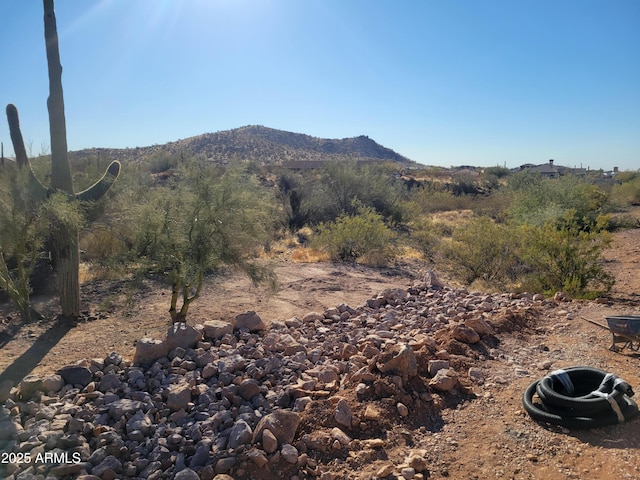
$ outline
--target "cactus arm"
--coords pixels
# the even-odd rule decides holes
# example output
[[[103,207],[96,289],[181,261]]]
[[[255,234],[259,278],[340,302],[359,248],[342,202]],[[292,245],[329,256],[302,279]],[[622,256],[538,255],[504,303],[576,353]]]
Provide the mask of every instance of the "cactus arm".
[[[97,201],[109,190],[119,175],[121,170],[121,165],[119,161],[113,161],[108,167],[104,175],[95,183],[87,189],[76,194],[76,199],[83,201]]]
[[[17,109],[14,104],[8,104],[6,108],[6,114],[10,132],[10,136],[13,146],[17,164],[20,167],[28,164],[28,159],[19,122],[19,117]]]
[[[27,156],[22,134],[20,128],[18,110],[13,104],[8,104],[6,108],[6,113],[10,132],[10,136],[16,157],[16,162],[19,168],[26,167],[28,170],[28,188],[33,197],[39,200],[44,200],[50,193],[47,187],[43,185],[35,175],[29,160]]]
[[[60,61],[56,20],[53,0],[44,0],[44,27],[49,80],[49,95],[47,102],[50,129],[52,170],[51,179],[51,187],[55,190],[60,190],[73,195],[72,177],[68,157],[66,126],[62,80],[62,67]]]

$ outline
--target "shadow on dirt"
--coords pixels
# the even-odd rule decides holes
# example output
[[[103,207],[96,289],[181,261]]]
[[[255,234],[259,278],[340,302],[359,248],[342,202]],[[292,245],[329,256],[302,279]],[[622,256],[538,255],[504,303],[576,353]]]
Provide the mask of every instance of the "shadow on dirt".
[[[16,385],[37,366],[40,362],[47,354],[76,324],[75,320],[65,317],[59,316],[49,329],[42,333],[34,343],[29,348],[0,374],[0,384],[7,380],[11,380]]]

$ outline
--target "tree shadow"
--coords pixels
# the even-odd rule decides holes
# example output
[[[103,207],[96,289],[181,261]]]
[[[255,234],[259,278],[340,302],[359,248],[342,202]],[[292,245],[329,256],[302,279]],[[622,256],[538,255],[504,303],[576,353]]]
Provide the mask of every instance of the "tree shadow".
[[[31,346],[0,374],[0,384],[7,380],[11,380],[15,386],[37,366],[46,355],[76,324],[75,319],[59,316],[47,331],[41,334]]]

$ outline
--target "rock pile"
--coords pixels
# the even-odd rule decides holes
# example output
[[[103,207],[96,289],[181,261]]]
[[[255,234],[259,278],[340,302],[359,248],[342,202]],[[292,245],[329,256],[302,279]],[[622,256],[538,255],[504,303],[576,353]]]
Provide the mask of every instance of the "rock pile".
[[[252,478],[252,472],[262,471],[260,478],[310,478],[332,479],[330,461],[355,451],[374,452],[385,447],[383,435],[391,422],[417,421],[424,425],[452,398],[472,397],[474,386],[485,382],[482,361],[491,357],[497,342],[494,331],[512,326],[533,315],[542,298],[525,295],[491,295],[444,287],[429,282],[406,289],[388,289],[356,308],[343,304],[326,310],[265,325],[254,311],[239,315],[233,325],[214,320],[198,326],[173,325],[164,340],[141,339],[134,360],[127,360],[115,352],[102,359],[91,359],[62,368],[57,374],[44,378],[30,376],[6,393],[0,415],[0,452],[7,461],[0,465],[0,476],[13,480],[71,478],[111,480],[117,478],[178,479]],[[384,465],[377,477],[427,478],[428,466],[419,449],[413,449],[403,465]]]

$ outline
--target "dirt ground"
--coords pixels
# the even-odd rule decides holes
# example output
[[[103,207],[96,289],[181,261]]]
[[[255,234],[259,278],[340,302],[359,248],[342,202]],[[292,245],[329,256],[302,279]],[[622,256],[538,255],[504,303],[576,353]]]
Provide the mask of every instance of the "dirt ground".
[[[388,426],[384,458],[373,457],[367,451],[351,452],[347,458],[328,459],[341,478],[373,478],[385,461],[400,465],[411,449],[423,449],[430,463],[428,478],[478,479],[485,478],[525,479],[640,479],[640,417],[618,426],[582,431],[542,425],[531,420],[522,407],[521,395],[529,384],[554,369],[578,365],[588,365],[616,373],[640,392],[640,353],[627,349],[618,353],[608,350],[612,337],[607,331],[580,319],[584,317],[603,323],[605,315],[640,314],[640,228],[616,233],[613,244],[605,256],[607,267],[617,278],[610,298],[594,301],[576,301],[541,307],[538,318],[521,331],[499,334],[501,357],[482,362],[486,382],[477,388],[475,398],[443,411],[441,425],[396,423]],[[147,336],[162,338],[168,327],[168,291],[150,279],[134,287],[124,282],[96,281],[83,284],[84,294],[92,306],[77,324],[56,324],[51,318],[14,329],[16,314],[6,305],[0,305],[0,378],[34,373],[44,375],[83,358],[103,357],[113,351],[132,357],[135,340]],[[284,319],[344,303],[356,306],[387,287],[407,287],[425,273],[413,263],[385,270],[322,263],[304,264],[281,260],[276,266],[281,290],[274,295],[253,286],[243,276],[232,274],[208,285],[202,298],[194,303],[189,320],[194,324],[211,318],[226,319],[248,310],[255,310],[265,320]],[[43,312],[53,312],[55,300],[43,298],[36,304]]]

